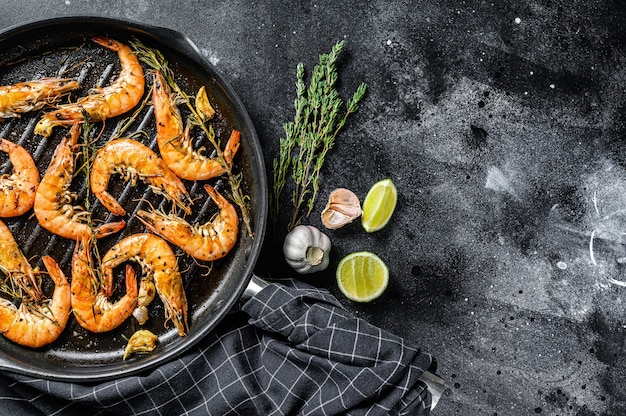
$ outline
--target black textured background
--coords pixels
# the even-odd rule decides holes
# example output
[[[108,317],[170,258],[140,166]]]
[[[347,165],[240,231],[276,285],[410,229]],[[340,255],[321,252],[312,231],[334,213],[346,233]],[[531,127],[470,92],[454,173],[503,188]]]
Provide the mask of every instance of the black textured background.
[[[370,88],[359,112],[349,120],[322,172],[320,198],[307,223],[320,226],[319,215],[330,190],[348,186],[362,199],[373,182],[391,176],[401,193],[394,218],[383,231],[368,236],[357,222],[341,230],[326,232],[334,242],[329,270],[301,280],[330,289],[354,313],[423,347],[437,357],[448,389],[434,414],[471,416],[532,415],[626,415],[626,289],[612,281],[626,281],[626,116],[626,18],[626,1],[611,1],[366,1],[158,1],[4,1],[0,2],[0,29],[36,19],[70,15],[95,15],[127,19],[168,27],[186,34],[235,87],[249,111],[264,147],[269,176],[284,123],[293,119],[295,65],[302,61],[309,74],[321,53],[326,53],[338,39],[347,42],[339,67],[341,94],[347,99],[362,81]],[[334,282],[334,269],[342,256],[357,250],[373,250],[387,262],[391,275],[390,287],[380,299],[364,306],[342,299]],[[294,276],[283,262],[281,250],[284,224],[270,230],[257,273],[267,278]],[[593,257],[589,244],[593,234]]]

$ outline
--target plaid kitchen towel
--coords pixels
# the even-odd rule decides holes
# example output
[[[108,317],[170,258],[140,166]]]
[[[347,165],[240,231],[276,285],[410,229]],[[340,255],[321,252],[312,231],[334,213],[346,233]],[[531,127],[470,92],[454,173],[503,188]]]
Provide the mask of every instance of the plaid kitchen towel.
[[[100,383],[82,384],[33,379],[22,375],[5,373],[0,376],[0,414],[12,415],[195,415],[430,415],[432,396],[421,375],[435,371],[436,363],[432,356],[411,345],[405,340],[355,317],[343,309],[337,300],[327,292],[296,281],[281,284],[270,284],[244,304],[240,310],[227,316],[212,333],[180,357],[143,374]]]

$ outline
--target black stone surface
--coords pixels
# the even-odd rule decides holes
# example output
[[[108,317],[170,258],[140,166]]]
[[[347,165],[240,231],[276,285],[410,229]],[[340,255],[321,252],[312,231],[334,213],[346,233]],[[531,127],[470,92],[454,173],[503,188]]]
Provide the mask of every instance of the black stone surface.
[[[322,171],[320,197],[307,223],[321,227],[319,215],[332,188],[349,187],[362,199],[373,182],[390,176],[401,193],[391,224],[376,234],[365,234],[358,223],[327,233],[333,241],[331,265],[325,272],[300,278],[306,282],[332,290],[352,312],[425,348],[436,356],[449,387],[434,414],[471,416],[526,415],[592,416],[626,415],[626,288],[617,283],[626,281],[626,116],[626,3],[622,1],[414,1],[158,1],[4,1],[0,2],[0,29],[40,18],[71,15],[94,15],[128,19],[168,27],[187,35],[234,86],[251,114],[264,148],[268,173],[286,122],[292,120],[296,63],[303,62],[308,74],[319,57],[340,39],[347,43],[339,65],[341,94],[347,99],[362,81],[370,88],[359,112],[348,121]],[[391,275],[390,287],[380,299],[362,306],[342,298],[334,281],[334,268],[343,256],[358,249],[376,252],[387,262]],[[294,275],[282,260],[283,223],[274,231],[270,229],[257,273],[269,279]]]

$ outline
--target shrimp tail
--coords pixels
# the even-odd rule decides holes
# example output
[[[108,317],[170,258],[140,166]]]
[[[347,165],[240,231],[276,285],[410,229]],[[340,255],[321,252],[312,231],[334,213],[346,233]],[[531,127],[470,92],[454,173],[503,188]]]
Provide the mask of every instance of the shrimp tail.
[[[232,164],[233,159],[238,150],[240,146],[240,133],[237,129],[233,130],[225,147],[224,152],[224,157],[225,161],[228,165]]]
[[[55,285],[65,285],[70,284],[56,261],[50,256],[44,255],[42,258],[43,263],[51,278],[54,281]]]
[[[211,186],[205,183],[204,188],[205,190],[216,204],[219,208],[223,208],[225,206],[229,204],[228,200],[219,193]]]
[[[127,295],[135,299],[134,300],[131,309],[134,309],[137,303],[138,290],[137,285],[137,280],[135,271],[131,265],[126,265],[125,272],[125,286]],[[132,312],[128,311],[129,315]]]
[[[124,228],[126,224],[126,222],[122,220],[122,221],[107,223],[97,227],[94,234],[95,234],[96,238],[100,238],[105,237],[118,232]]]

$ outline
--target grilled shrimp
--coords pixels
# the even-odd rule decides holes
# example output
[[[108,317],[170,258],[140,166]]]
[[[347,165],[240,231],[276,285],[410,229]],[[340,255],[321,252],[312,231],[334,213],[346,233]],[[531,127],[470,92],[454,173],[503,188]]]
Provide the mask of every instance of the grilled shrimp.
[[[137,57],[129,46],[115,40],[106,37],[96,36],[92,40],[107,49],[118,53],[121,65],[121,71],[118,77],[111,85],[105,87],[92,89],[88,95],[80,98],[76,102],[59,106],[53,111],[44,114],[35,127],[35,133],[48,138],[55,126],[68,125],[76,121],[83,121],[85,112],[89,115],[92,121],[102,121],[122,114],[130,110],[137,105],[143,96],[145,84],[143,69]]]
[[[211,261],[219,259],[227,255],[236,243],[238,232],[238,217],[235,207],[209,185],[205,185],[204,188],[220,210],[216,217],[211,221],[201,225],[191,225],[183,219],[174,215],[156,211],[137,210],[136,216],[149,230],[179,247],[188,254],[200,260]]]
[[[125,180],[130,180],[132,186],[136,184],[138,177],[150,185],[151,189],[171,200],[188,214],[190,214],[192,201],[181,180],[172,172],[158,155],[145,145],[133,139],[122,138],[110,141],[98,151],[92,164],[90,180],[92,192],[109,211],[116,215],[125,215],[125,210],[107,190],[111,175],[116,172],[120,173]]]
[[[130,265],[127,266],[125,282],[126,292],[120,299],[113,303],[106,296],[95,271],[92,250],[93,241],[89,236],[77,241],[72,260],[71,295],[71,304],[73,313],[80,326],[92,332],[98,333],[110,331],[116,328],[129,318],[137,304],[137,283],[134,271]]]
[[[55,341],[63,331],[68,321],[71,307],[70,300],[70,285],[67,279],[55,261],[50,256],[43,256],[43,261],[46,268],[55,285],[52,299],[47,299],[36,302],[22,302],[18,308],[7,299],[0,298],[0,331],[4,336],[18,344],[34,348],[42,347]]]
[[[193,149],[189,126],[184,129],[182,119],[174,98],[171,94],[170,89],[160,72],[156,71],[154,77],[154,85],[152,97],[157,127],[157,140],[161,157],[172,171],[181,178],[189,180],[206,180],[221,175],[227,170],[217,158],[210,158],[201,153],[204,148],[197,151]],[[230,164],[240,145],[240,132],[234,129],[223,151],[224,163]]]
[[[14,170],[13,175],[0,175],[0,217],[13,217],[21,215],[28,211],[33,206],[36,192],[39,182],[39,172],[33,159],[29,153],[22,147],[10,141],[0,138],[0,150],[8,154]]]
[[[41,78],[41,79],[19,83],[8,86],[0,86],[0,119],[18,117],[23,113],[39,110],[48,104],[52,104],[56,101],[64,94],[79,87],[79,83],[76,80],[67,78]]]
[[[17,296],[25,297],[29,300],[40,300],[43,295],[41,291],[40,284],[32,267],[22,252],[9,229],[4,222],[0,221],[0,271],[9,277],[10,290],[14,291]]]
[[[125,225],[124,221],[109,223],[93,228],[88,222],[91,213],[86,211],[83,207],[71,204],[76,200],[77,195],[69,190],[73,178],[75,166],[75,157],[78,138],[80,134],[80,124],[75,123],[61,142],[57,146],[48,168],[45,173],[37,190],[34,203],[34,212],[41,226],[53,233],[65,238],[74,240],[94,233],[97,239],[114,233],[122,229]]]
[[[177,260],[174,252],[166,241],[152,234],[144,233],[131,235],[121,240],[108,251],[102,259],[103,283],[112,289],[113,269],[126,261],[134,261],[141,265],[143,274],[142,281],[146,279],[154,284],[156,291],[164,306],[166,323],[171,320],[176,328],[180,336],[185,336],[187,329],[187,300],[183,285],[182,277],[178,269]],[[152,298],[141,299],[141,289],[137,307],[144,309],[143,314]]]

